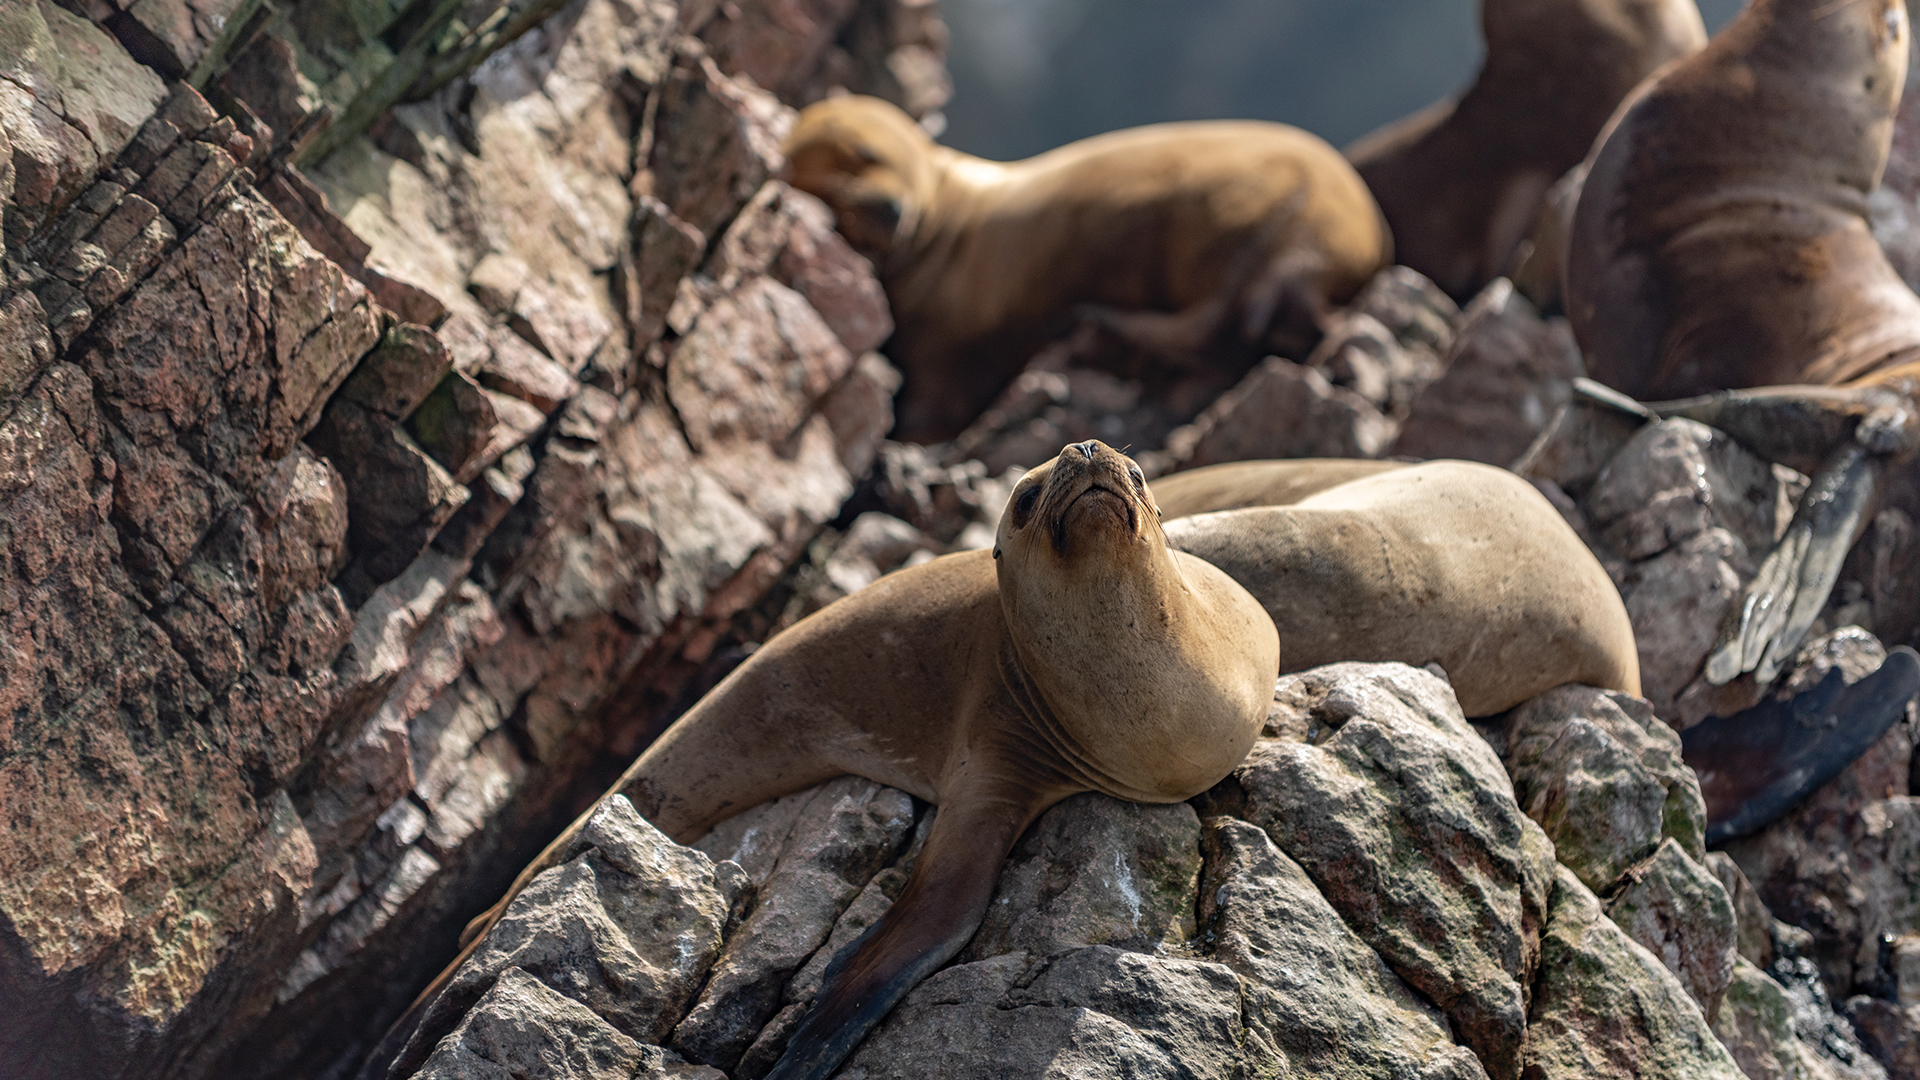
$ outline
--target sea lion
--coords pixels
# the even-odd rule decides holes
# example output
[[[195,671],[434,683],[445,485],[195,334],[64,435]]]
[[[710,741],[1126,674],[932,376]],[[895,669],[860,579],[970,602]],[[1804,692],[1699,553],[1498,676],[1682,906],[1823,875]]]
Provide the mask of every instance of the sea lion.
[[[1023,161],[998,164],[937,145],[906,113],[879,99],[846,95],[804,108],[785,146],[789,181],[829,204],[846,239],[874,262],[888,296],[897,328],[886,350],[905,376],[896,404],[895,437],[924,443],[952,437],[984,409],[1044,343],[1085,315],[1154,355],[1180,360],[1210,353],[1249,364],[1269,352],[1303,357],[1317,340],[1322,314],[1350,298],[1391,258],[1391,237],[1367,187],[1337,151],[1313,135],[1285,125],[1247,120],[1160,124],[1091,137]]]
[[[1005,854],[1033,818],[1062,798],[1087,789],[1141,802],[1180,802],[1215,784],[1243,759],[1265,719],[1279,662],[1276,630],[1262,607],[1224,572],[1165,545],[1158,509],[1135,463],[1101,443],[1080,443],[1025,476],[1011,496],[994,550],[949,555],[893,574],[803,620],[756,651],[641,755],[613,787],[668,836],[689,843],[718,821],[764,801],[849,772],[897,787],[941,807],[909,883],[888,914],[831,967],[823,992],[772,1076],[825,1077],[905,992],[963,947],[985,913]],[[557,857],[588,818],[584,816],[525,870],[501,902],[469,928],[468,954],[513,896]],[[407,1027],[461,961],[456,960],[401,1023]]]
[[[614,787],[668,835],[684,843],[747,807],[847,772],[899,787],[941,808],[905,890],[883,918],[831,962],[821,992],[768,1080],[824,1079],[906,992],[962,948],[981,920],[1007,851],[1034,817],[1063,797],[1089,789],[1140,802],[1178,802],[1210,788],[1242,760],[1265,718],[1276,674],[1345,658],[1443,664],[1470,716],[1499,711],[1569,680],[1637,693],[1637,656],[1621,601],[1598,564],[1540,494],[1510,474],[1474,463],[1273,462],[1220,466],[1146,483],[1133,461],[1097,442],[1085,442],[1025,475],[1011,492],[992,551],[951,555],[890,575],[802,621],[753,654],[642,755]],[[525,870],[504,899],[472,926],[468,952],[515,894],[564,851],[586,815]],[[1285,498],[1297,504],[1199,513],[1161,525],[1158,489],[1191,511]],[[415,1005],[415,1016],[459,966],[457,959]],[[1218,566],[1181,549],[1210,552]]]
[[[1167,542],[1224,570],[1262,602],[1278,627],[1283,668],[1291,672],[1342,660],[1436,663],[1446,672],[1466,716],[1493,715],[1565,682],[1640,693],[1638,653],[1626,610],[1611,579],[1565,520],[1532,485],[1504,469],[1458,460],[1418,464],[1309,459],[1219,465],[1154,480],[1154,494],[1168,510]]]
[[[1724,683],[1746,671],[1769,683],[1789,659],[1827,598],[1849,547],[1868,521],[1888,467],[1902,470],[1920,442],[1920,300],[1892,269],[1870,231],[1866,204],[1885,167],[1910,44],[1903,0],[1754,0],[1705,49],[1649,81],[1623,105],[1594,150],[1574,217],[1565,280],[1569,317],[1593,378],[1637,399],[1706,396],[1650,407],[1656,415],[1686,415],[1720,428],[1761,455],[1810,472],[1814,483],[1787,532],[1749,588],[1739,619],[1706,664],[1709,681]]]
[[[1428,276],[1462,303],[1495,277],[1507,273],[1549,187],[1582,160],[1620,101],[1643,79],[1664,64],[1698,50],[1708,39],[1694,0],[1485,0],[1480,10],[1487,55],[1473,84],[1457,99],[1444,100],[1361,138],[1345,151],[1382,207],[1394,237],[1398,261]]]

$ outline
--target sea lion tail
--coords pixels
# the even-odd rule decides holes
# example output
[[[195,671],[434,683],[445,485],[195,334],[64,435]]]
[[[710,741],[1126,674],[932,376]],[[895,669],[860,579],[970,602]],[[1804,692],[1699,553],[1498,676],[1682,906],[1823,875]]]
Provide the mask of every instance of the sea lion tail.
[[[766,1080],[825,1080],[840,1066],[866,1036],[908,992],[957,954],[970,940],[985,915],[1007,853],[1026,826],[1059,795],[1036,798],[1032,791],[1008,791],[1005,799],[950,797],[940,808],[905,890],[881,919],[836,955],[826,970],[821,991]]]
[[[1894,649],[1877,671],[1847,686],[1838,667],[1811,688],[1787,700],[1770,699],[1730,717],[1713,717],[1682,733],[1683,757],[1699,777],[1709,819],[1705,840],[1712,846],[1755,832],[1780,817],[1855,761],[1905,715],[1909,703],[1920,691],[1920,654],[1904,646]]]

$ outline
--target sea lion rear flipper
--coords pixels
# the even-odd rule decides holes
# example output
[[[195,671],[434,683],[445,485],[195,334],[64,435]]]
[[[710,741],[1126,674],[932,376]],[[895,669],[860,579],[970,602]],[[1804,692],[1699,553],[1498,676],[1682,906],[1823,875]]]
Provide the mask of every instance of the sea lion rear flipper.
[[[1915,437],[1911,408],[1899,395],[1872,385],[1840,387],[1789,385],[1725,391],[1694,398],[1649,404],[1644,407],[1660,418],[1685,417],[1719,430],[1759,456],[1809,474],[1827,463],[1839,448],[1850,442],[1860,443],[1875,453],[1901,453]]]
[[[1842,686],[1842,673],[1835,668],[1817,685],[1789,700],[1768,700],[1734,716],[1712,718],[1682,733],[1683,757],[1698,774],[1708,813],[1707,843],[1716,844],[1749,834],[1771,823],[1858,758],[1904,715],[1907,705],[1920,690],[1920,655],[1905,646],[1894,649],[1878,670],[1850,686]]]
[[[1843,447],[1814,476],[1787,530],[1746,588],[1737,621],[1707,660],[1705,672],[1710,684],[1721,685],[1750,670],[1762,685],[1771,682],[1790,658],[1831,593],[1849,549],[1858,536],[1877,497],[1883,461],[1856,442]]]
[[[1030,821],[1060,796],[1037,798],[1033,791],[1003,784],[992,796],[950,796],[940,808],[905,890],[881,919],[833,958],[817,998],[766,1080],[823,1080],[839,1067],[866,1035],[907,993],[962,949],[983,920],[1007,853]]]

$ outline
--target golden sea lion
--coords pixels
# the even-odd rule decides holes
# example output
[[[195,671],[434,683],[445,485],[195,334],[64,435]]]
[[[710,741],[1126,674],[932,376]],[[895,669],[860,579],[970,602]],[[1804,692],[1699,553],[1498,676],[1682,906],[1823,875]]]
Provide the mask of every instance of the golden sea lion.
[[[758,650],[650,747],[613,788],[676,841],[693,841],[725,816],[847,772],[903,789],[940,807],[905,890],[880,921],[833,960],[819,996],[768,1080],[819,1080],[829,1075],[903,995],[962,948],[982,919],[1007,851],[1031,821],[1059,799],[1087,789],[1142,802],[1184,801],[1214,785],[1245,757],[1266,715],[1276,674],[1344,659],[1442,663],[1470,716],[1498,711],[1569,680],[1637,693],[1637,657],[1623,607],[1607,576],[1542,496],[1509,473],[1472,463],[1273,462],[1220,466],[1155,482],[1188,510],[1289,498],[1298,505],[1206,512],[1162,525],[1156,496],[1130,458],[1088,441],[1027,474],[1011,492],[993,551],[953,555],[895,573],[805,619]],[[470,928],[469,952],[515,894],[566,849],[586,815],[523,872],[505,898]],[[415,1005],[416,1016],[461,963],[457,959]],[[1182,547],[1221,559],[1218,568]]]
[[[1621,100],[1659,66],[1697,50],[1708,40],[1695,0],[1483,0],[1480,14],[1487,55],[1474,83],[1457,99],[1444,100],[1361,138],[1346,151],[1379,202],[1393,233],[1398,261],[1423,273],[1463,304],[1492,278],[1511,272],[1510,264],[1548,189],[1583,158]]]
[[[1702,51],[1672,67],[1625,102],[1592,154],[1569,240],[1566,282],[1567,311],[1593,378],[1637,399],[1707,396],[1650,407],[1660,416],[1684,415],[1710,423],[1762,455],[1813,474],[1813,484],[1785,535],[1749,588],[1739,619],[1705,667],[1710,682],[1723,683],[1748,670],[1769,683],[1789,659],[1829,595],[1849,546],[1866,525],[1888,464],[1909,459],[1920,436],[1920,298],[1895,274],[1869,229],[1866,207],[1887,160],[1910,44],[1903,0],[1755,0]]]
[[[1337,151],[1309,133],[1280,124],[1244,120],[1163,124],[1104,134],[1014,164],[990,162],[936,144],[906,113],[879,99],[847,95],[803,109],[785,147],[790,182],[827,202],[848,242],[875,262],[897,326],[887,351],[905,377],[896,405],[896,437],[924,442],[953,437],[982,411],[1044,343],[1087,315],[1154,355],[1182,359],[1216,352],[1250,362],[1271,351],[1302,358],[1317,340],[1322,314],[1348,299],[1391,259],[1390,236],[1367,188]]]
[[[1400,661],[1416,665],[1436,663],[1446,672],[1466,716],[1498,713],[1562,683],[1576,682],[1639,694],[1638,650],[1624,605],[1611,579],[1557,510],[1530,484],[1504,469],[1458,460],[1419,464],[1307,459],[1226,464],[1154,480],[1154,494],[1168,510],[1167,543],[1216,565],[1249,590],[1266,608],[1278,627],[1283,670],[1300,670],[1338,661]],[[1245,507],[1207,512],[1209,506]]]

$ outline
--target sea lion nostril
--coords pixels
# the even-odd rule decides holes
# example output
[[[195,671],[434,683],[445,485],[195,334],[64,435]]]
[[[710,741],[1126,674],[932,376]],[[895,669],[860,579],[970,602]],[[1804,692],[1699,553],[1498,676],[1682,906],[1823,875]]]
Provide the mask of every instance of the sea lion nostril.
[[[1091,440],[1077,445],[1077,448],[1089,462],[1095,458],[1094,444]]]

